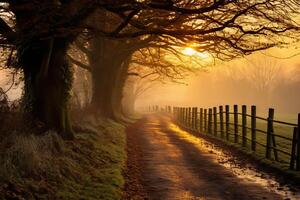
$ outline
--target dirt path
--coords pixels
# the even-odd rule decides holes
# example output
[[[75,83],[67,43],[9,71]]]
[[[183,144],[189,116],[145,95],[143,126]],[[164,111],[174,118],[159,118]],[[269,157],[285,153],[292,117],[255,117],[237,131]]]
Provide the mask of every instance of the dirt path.
[[[126,195],[125,199],[150,199],[159,200],[178,199],[182,200],[189,199],[197,199],[214,200],[219,199],[242,200],[269,199],[273,200],[282,199],[286,199],[281,195],[272,191],[269,188],[246,177],[240,177],[233,171],[232,167],[224,166],[220,160],[220,155],[209,148],[207,142],[200,139],[189,138],[186,133],[171,123],[170,119],[166,116],[154,115],[148,115],[137,123],[128,129],[128,168],[126,190]]]

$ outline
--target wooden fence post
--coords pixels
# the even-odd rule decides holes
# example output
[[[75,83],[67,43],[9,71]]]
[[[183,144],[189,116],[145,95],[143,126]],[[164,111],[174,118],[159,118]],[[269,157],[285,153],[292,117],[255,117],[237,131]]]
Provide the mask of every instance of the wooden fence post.
[[[182,123],[183,119],[183,112],[182,107],[179,107],[180,117],[179,116],[180,120],[180,123]]]
[[[294,168],[296,156],[296,152],[298,139],[297,136],[298,138],[297,131],[297,127],[294,127],[293,133],[292,146],[291,152],[290,163],[290,169],[293,170]]]
[[[212,134],[212,110],[213,109],[209,108],[208,121],[208,133],[211,134]]]
[[[187,128],[189,126],[190,118],[189,107],[186,107],[186,124],[185,124]]]
[[[179,117],[180,124],[182,121],[182,112],[181,107],[178,107]]]
[[[184,114],[183,122],[184,127],[186,125],[187,115],[187,110],[185,106],[183,109],[183,116]]]
[[[172,110],[173,110],[172,114],[173,118],[177,121],[176,107],[173,107]]]
[[[191,126],[192,118],[191,113],[192,115],[191,111],[191,107],[189,107],[188,110],[188,125],[187,125],[189,129]]]
[[[243,139],[242,144],[242,146],[245,147],[247,146],[247,115],[246,117],[247,113],[247,109],[246,105],[243,105],[242,108],[242,141]]]
[[[220,126],[221,138],[224,139],[224,127],[223,112],[223,106],[219,106],[219,112],[220,122]]]
[[[189,125],[190,116],[189,107],[187,107],[186,110],[187,115],[186,124],[187,129]]]
[[[186,110],[184,106],[182,109],[183,115],[183,119],[182,124],[185,125],[186,117]]]
[[[252,151],[256,151],[256,106],[251,106],[251,147]]]
[[[196,111],[197,107],[194,107],[194,117],[193,130],[196,130],[196,124],[197,122],[196,123],[197,113],[197,109]]]
[[[181,122],[181,107],[176,108],[178,109],[178,117],[180,124]]]
[[[208,120],[207,121],[208,117],[207,109],[204,109],[204,132],[208,132],[208,122],[207,124]]]
[[[196,108],[192,107],[192,113],[191,124],[191,128],[193,131],[194,125],[194,121],[195,117],[194,119],[195,115],[195,109]]]
[[[185,107],[185,127],[187,125],[188,121],[188,109],[189,108]]]
[[[267,131],[266,148],[266,158],[270,159],[271,158],[272,142],[273,123],[274,115],[274,109],[270,108],[269,110],[267,126]]]
[[[218,132],[216,131],[218,131],[217,128],[217,108],[215,107],[213,107],[213,120],[214,130],[214,134],[216,137]]]
[[[181,107],[182,117],[182,125],[184,122],[184,118],[185,114],[184,111],[184,107]]]
[[[200,108],[200,133],[203,133],[203,108]]]
[[[191,112],[190,125],[191,130],[193,128],[194,118],[194,108],[193,107],[189,108],[191,109]]]
[[[297,131],[297,147],[296,162],[296,170],[299,171],[300,171],[300,112],[298,115]]]
[[[184,107],[181,107],[182,113],[182,125],[184,122],[185,117],[184,119],[185,114],[184,111]]]
[[[185,115],[184,119],[185,117],[184,121],[184,125],[186,126],[188,121],[188,109],[186,106],[184,109],[185,114],[183,115]]]
[[[181,121],[182,125],[184,121],[184,109],[185,108],[181,107]]]
[[[225,108],[225,113],[226,111],[225,117],[226,131],[226,140],[230,141],[229,140],[229,128],[230,116],[229,111],[230,113],[230,109],[229,105],[226,105]]]
[[[194,107],[193,110],[194,110],[193,123],[193,130],[195,130],[196,122],[196,107]]]
[[[194,121],[194,130],[198,130],[198,109],[199,108],[195,107],[195,114],[194,118],[195,116]]]
[[[252,105],[254,106],[251,106],[251,147],[252,151],[256,151],[256,106]]]
[[[234,142],[237,143],[238,143],[238,105],[234,105]]]
[[[181,107],[179,108],[180,114],[180,121],[182,124],[183,120],[183,108]]]
[[[273,123],[274,124],[272,120],[272,127],[271,125],[272,130],[271,128],[272,147],[274,155],[275,160],[278,161],[279,161],[278,157],[278,153],[276,148],[277,148],[275,135],[274,134],[274,127]],[[273,115],[273,119],[274,121],[274,117]]]

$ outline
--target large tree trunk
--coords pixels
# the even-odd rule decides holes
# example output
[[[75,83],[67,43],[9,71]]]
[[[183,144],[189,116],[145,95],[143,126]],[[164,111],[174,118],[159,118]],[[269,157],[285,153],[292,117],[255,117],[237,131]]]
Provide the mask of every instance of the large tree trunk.
[[[129,116],[133,116],[135,113],[135,105],[137,97],[137,95],[135,89],[134,81],[130,81],[132,82],[128,82],[126,88],[124,97],[122,102],[124,113]]]
[[[70,122],[68,110],[69,91],[70,91],[72,83],[72,74],[67,60],[66,59],[66,55],[69,42],[65,39],[48,39],[50,40],[40,41],[41,40],[30,41],[30,43],[20,47],[18,53],[20,64],[24,67],[25,85],[24,101],[26,106],[24,110],[31,114],[35,120],[38,120],[44,124],[47,128],[56,130],[64,139],[71,139],[74,137]]]
[[[117,43],[101,38],[95,38],[92,44],[92,52],[89,56],[89,61],[92,69],[92,73],[93,91],[91,105],[92,111],[98,115],[119,121],[123,116],[121,103],[123,95],[123,89],[127,76],[128,68],[128,64],[127,59],[131,56],[132,52],[124,52],[125,50],[117,47]]]
[[[126,117],[126,113],[124,111],[123,105],[122,102],[124,94],[124,89],[128,75],[128,70],[130,62],[130,58],[128,58],[123,62],[122,63],[118,72],[115,84],[113,100],[113,104],[115,109],[115,113],[116,113],[118,118],[123,120],[125,115]]]
[[[93,91],[92,102],[91,100],[92,107],[96,114],[99,114],[103,116],[103,117],[112,118],[114,117],[113,106],[112,98],[115,79],[116,70],[113,66],[105,68],[106,65],[104,63],[103,67],[99,67],[99,66],[95,67],[93,66],[94,69],[92,75],[93,87]]]
[[[131,89],[132,88],[128,88],[126,92],[126,99],[125,97],[122,103],[123,105],[123,110],[125,111],[123,111],[126,115],[133,116],[135,113],[135,106],[136,98],[133,93],[132,91],[127,91]]]
[[[123,67],[119,60],[114,62],[107,62],[100,67],[98,62],[98,66],[93,66],[94,69],[92,74],[93,84],[93,88],[92,107],[95,113],[104,117],[109,118],[116,120],[119,120],[121,114],[121,106],[122,94],[124,83],[123,85],[123,80],[120,76],[120,72],[123,71],[122,67]],[[127,68],[126,71],[127,73]]]

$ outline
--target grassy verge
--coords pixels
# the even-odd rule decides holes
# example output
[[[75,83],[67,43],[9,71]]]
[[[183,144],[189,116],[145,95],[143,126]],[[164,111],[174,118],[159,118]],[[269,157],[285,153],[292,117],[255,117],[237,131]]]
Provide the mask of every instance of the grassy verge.
[[[82,129],[76,133],[76,140],[68,142],[62,141],[54,132],[48,132],[41,136],[13,134],[0,143],[0,199],[77,199],[96,200],[103,199],[108,200],[121,199],[124,182],[122,175],[122,171],[125,164],[126,157],[125,146],[125,127],[112,121],[96,120],[92,118],[80,123]]]
[[[272,159],[272,160],[265,158],[265,151],[260,149],[256,151],[251,151],[249,148],[243,147],[239,144],[224,140],[218,137],[212,136],[214,135],[202,134],[204,135],[211,138],[219,141],[230,147],[232,147],[237,150],[237,151],[246,155],[251,159],[262,166],[266,169],[276,173],[280,176],[278,177],[282,177],[286,180],[283,181],[288,181],[288,183],[294,183],[295,185],[299,185],[300,181],[300,174],[298,171],[292,170],[289,169],[289,165],[285,162],[279,162]]]
[[[273,127],[274,125],[274,133],[277,136],[274,136],[276,147],[279,151],[277,151],[278,157],[278,164],[288,168],[289,167],[290,159],[291,150],[292,146],[293,131],[294,127],[289,125],[279,124],[274,122]],[[257,118],[256,123],[256,129],[262,130],[260,131],[256,131],[256,151],[255,153],[261,156],[265,156],[266,150],[267,135],[261,131],[267,131],[267,121],[264,121]],[[246,122],[247,129],[246,130],[246,138],[247,142],[246,146],[251,152],[251,139],[252,139],[250,127],[251,127],[251,121],[250,117],[247,117]],[[234,143],[235,139],[234,132],[234,120],[232,115],[230,115],[229,124],[230,122],[229,129],[229,136],[228,138],[230,143]],[[242,120],[240,115],[238,115],[238,135],[237,133],[238,138],[238,142],[241,146],[243,136],[242,135]],[[220,128],[220,120],[218,114],[217,121],[217,128],[216,135],[214,128],[214,124],[212,124],[212,131],[214,135],[221,137]],[[279,120],[285,121],[291,123],[296,123],[296,117],[292,118],[291,116],[285,118],[281,114]],[[223,120],[223,132],[225,138],[226,136],[225,123]],[[271,151],[271,157],[274,158],[274,150]],[[197,126],[200,127],[199,121]]]
[[[259,164],[264,167],[264,169],[274,172],[280,176],[278,177],[284,177],[285,180],[289,180],[290,184],[292,182],[296,184],[297,185],[299,185],[300,181],[300,173],[296,171],[292,170],[289,169],[289,167],[288,158],[283,156],[279,154],[280,158],[279,162],[274,160],[275,159],[268,160],[270,159],[265,158],[265,148],[258,146],[256,151],[252,151],[250,147],[250,142],[248,142],[246,147],[242,147],[241,143],[241,139],[239,139],[239,143],[234,143],[234,139],[232,135],[230,137],[228,142],[225,138],[223,140],[218,133],[218,135],[214,135],[205,133],[199,133],[199,131],[192,130],[189,128],[183,125],[178,124],[180,127],[190,132],[196,136],[200,135],[205,138],[220,142],[225,145],[234,149],[238,152],[248,156],[251,160],[255,161],[255,163]],[[263,141],[263,137],[259,138],[258,137],[258,141]]]

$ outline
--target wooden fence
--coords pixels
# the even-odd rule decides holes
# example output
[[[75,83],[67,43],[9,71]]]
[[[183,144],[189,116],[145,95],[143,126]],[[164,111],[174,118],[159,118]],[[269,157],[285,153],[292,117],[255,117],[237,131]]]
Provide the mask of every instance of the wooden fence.
[[[222,106],[206,109],[194,107],[175,107],[167,106],[163,109],[157,106],[153,107],[158,111],[164,110],[172,114],[178,124],[188,129],[201,133],[212,135],[220,138],[226,141],[238,144],[245,148],[254,152],[258,152],[268,159],[287,164],[291,170],[300,171],[300,112],[298,115],[298,120],[297,124],[276,120],[274,118],[274,109],[270,108],[268,114],[267,118],[257,116],[256,106],[251,106],[250,112],[247,114],[247,105],[242,105],[240,113],[239,110],[238,105],[234,105],[231,111],[229,104],[224,107]]]

